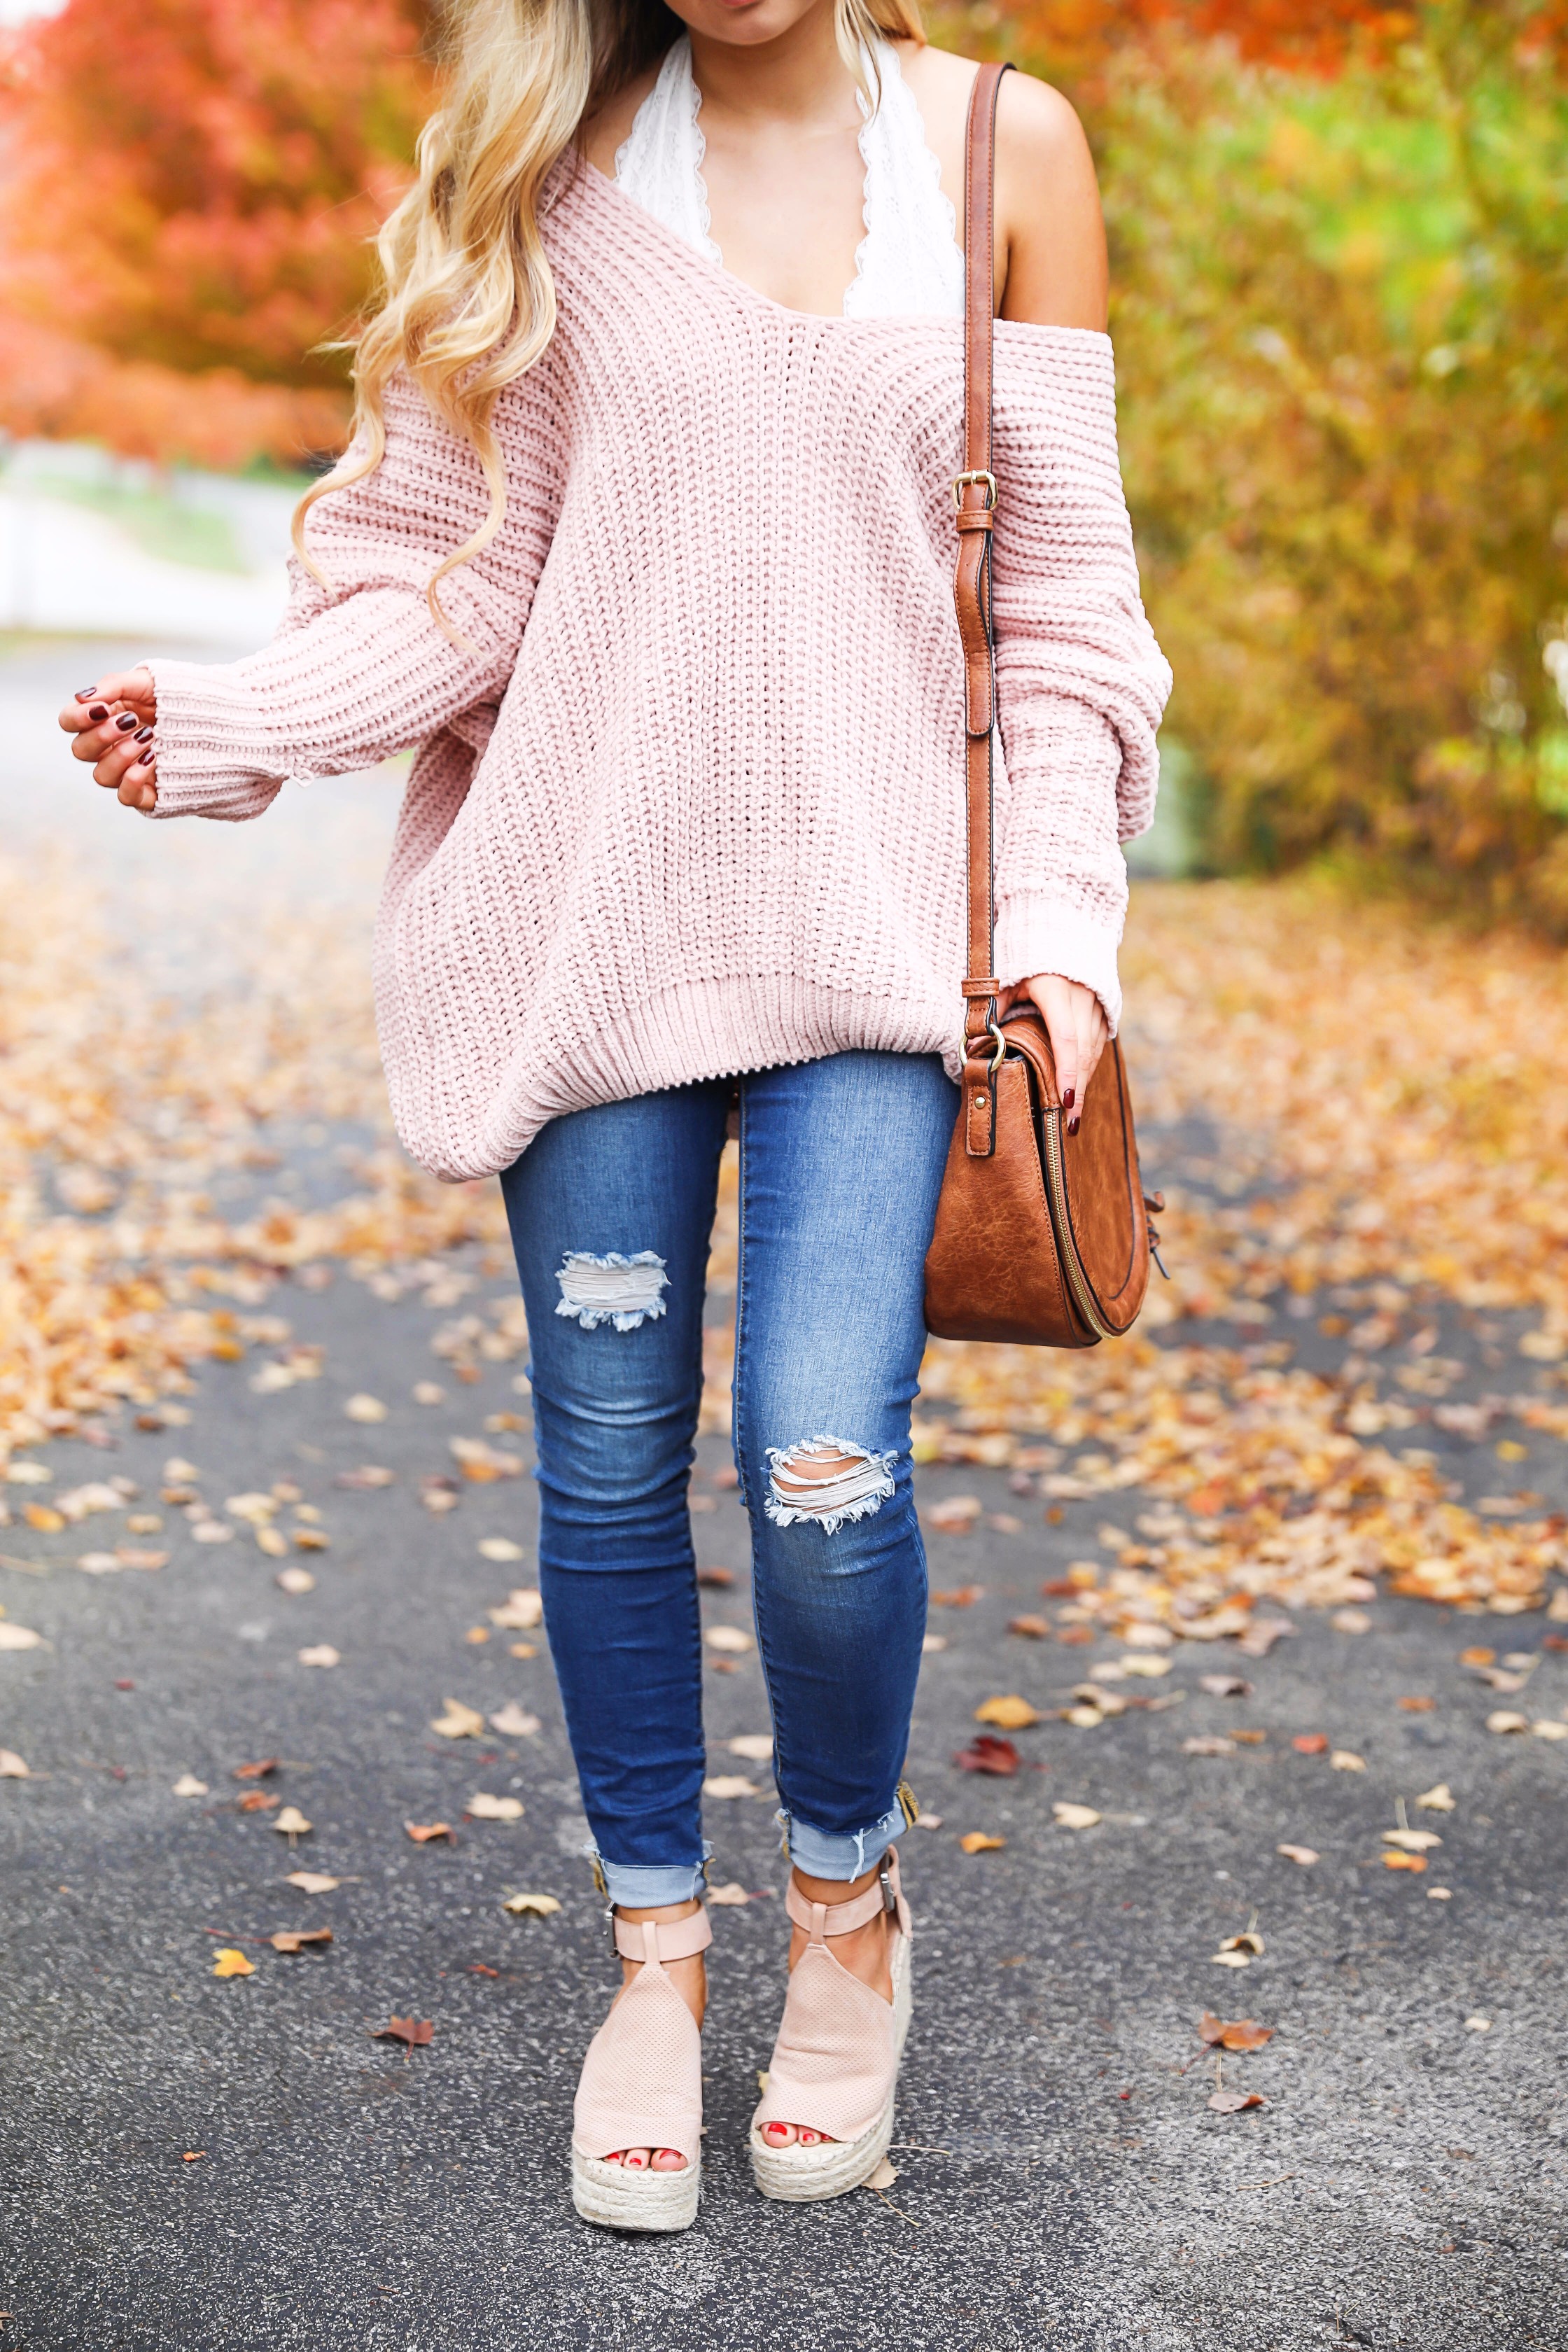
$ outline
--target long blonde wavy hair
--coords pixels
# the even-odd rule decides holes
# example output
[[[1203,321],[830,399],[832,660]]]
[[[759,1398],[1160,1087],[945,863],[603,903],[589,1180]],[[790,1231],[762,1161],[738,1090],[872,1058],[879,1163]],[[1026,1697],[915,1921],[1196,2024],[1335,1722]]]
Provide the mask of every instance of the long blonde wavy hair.
[[[385,298],[354,339],[355,435],[344,457],[303,497],[294,516],[293,541],[305,567],[326,587],[331,584],[305,545],[303,521],[316,499],[373,473],[385,453],[384,390],[393,374],[405,370],[436,410],[477,453],[491,492],[484,524],[436,568],[426,592],[433,618],[456,639],[437,596],[440,581],[487,546],[504,520],[507,486],[492,418],[498,395],[546,350],[555,325],[555,297],[536,211],[543,182],[588,118],[664,53],[685,27],[663,0],[447,0],[441,100],[418,139],[416,177],[376,238]],[[875,34],[924,40],[917,0],[833,0],[837,49],[865,89],[865,52]]]

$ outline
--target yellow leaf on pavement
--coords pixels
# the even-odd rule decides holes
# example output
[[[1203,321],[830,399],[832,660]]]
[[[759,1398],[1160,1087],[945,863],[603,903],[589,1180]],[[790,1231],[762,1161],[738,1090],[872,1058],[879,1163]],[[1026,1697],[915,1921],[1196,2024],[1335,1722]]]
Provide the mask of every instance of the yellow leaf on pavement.
[[[212,1974],[219,1978],[247,1977],[255,1972],[254,1965],[247,1959],[242,1951],[235,1948],[221,1948],[215,1952]]]
[[[987,1698],[974,1712],[974,1720],[1005,1730],[1029,1728],[1041,1721],[1040,1713],[1019,1695],[1005,1695]]]
[[[468,1737],[480,1738],[485,1728],[485,1718],[479,1712],[451,1697],[447,1697],[444,1702],[446,1711],[441,1717],[432,1719],[429,1727],[443,1738],[453,1739]]]

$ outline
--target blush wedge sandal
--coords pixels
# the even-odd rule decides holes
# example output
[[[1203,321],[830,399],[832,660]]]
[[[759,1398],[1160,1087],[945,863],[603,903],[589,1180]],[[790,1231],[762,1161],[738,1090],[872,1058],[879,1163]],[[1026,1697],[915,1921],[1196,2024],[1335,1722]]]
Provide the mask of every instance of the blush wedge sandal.
[[[790,1977],[784,2010],[768,2074],[766,2091],[752,2117],[749,2145],[756,2186],[765,2197],[795,2202],[835,2198],[862,2185],[879,2166],[891,2139],[898,2070],[911,2013],[911,1916],[900,1891],[897,1853],[890,1850],[880,1866],[878,1882],[861,1896],[833,1907],[808,1901],[791,1878],[785,1902],[792,1921],[808,1931],[811,1939]],[[892,2003],[843,1967],[828,1948],[828,1939],[865,1925],[881,1910],[889,1916]],[[816,2145],[773,2148],[763,2137],[764,2125],[784,2122],[831,2136]]]
[[[572,2148],[574,2205],[581,2218],[601,2227],[666,2233],[688,2229],[697,2218],[700,2186],[701,2049],[700,2030],[662,1963],[694,1957],[710,1945],[713,1932],[705,1908],[682,1920],[629,1923],[614,1916],[615,1947],[623,1958],[642,1960],[588,2048],[576,2093]],[[674,2148],[687,2159],[679,2171],[632,2170],[606,2160],[611,2155],[634,2147]]]

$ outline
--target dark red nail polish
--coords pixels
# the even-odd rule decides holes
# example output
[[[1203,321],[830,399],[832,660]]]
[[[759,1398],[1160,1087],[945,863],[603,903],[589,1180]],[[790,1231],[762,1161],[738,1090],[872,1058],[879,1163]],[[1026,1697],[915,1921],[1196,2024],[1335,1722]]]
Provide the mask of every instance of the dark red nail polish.
[[[1075,1088],[1070,1086],[1064,1090],[1062,1099],[1064,1108],[1070,1110],[1073,1107],[1075,1099]]]
[[[1080,1118],[1075,1116],[1069,1119],[1068,1126],[1068,1136],[1076,1136],[1079,1131],[1080,1124]]]
[[[98,688],[77,689],[74,698],[81,703],[89,703],[96,699],[98,695]]]
[[[140,742],[147,742],[152,737],[154,730],[150,726],[144,726],[138,730],[134,740]]]
[[[96,723],[100,722],[109,717],[107,706],[100,703],[95,703],[88,709],[89,719]]]
[[[134,730],[137,723],[134,713],[125,712],[120,715],[114,722],[117,729],[122,732]]]

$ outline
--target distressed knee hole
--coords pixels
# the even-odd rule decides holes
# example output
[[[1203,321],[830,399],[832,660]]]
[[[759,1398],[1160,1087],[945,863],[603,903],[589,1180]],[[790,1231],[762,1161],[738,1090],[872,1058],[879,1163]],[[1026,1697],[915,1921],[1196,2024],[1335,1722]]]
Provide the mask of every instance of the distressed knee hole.
[[[628,1256],[616,1252],[600,1255],[576,1252],[566,1254],[556,1276],[562,1295],[554,1312],[575,1319],[588,1331],[607,1321],[622,1333],[637,1328],[644,1320],[663,1318],[666,1309],[662,1295],[668,1282],[664,1261],[656,1253],[646,1251]]]
[[[830,1535],[846,1523],[870,1515],[893,1494],[896,1453],[876,1454],[830,1434],[822,1434],[784,1449],[766,1448],[770,1475],[764,1507],[767,1517],[776,1524],[786,1527],[799,1520],[811,1520]]]

